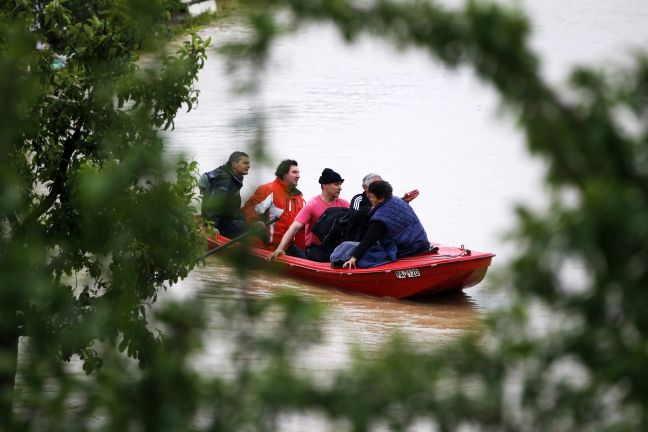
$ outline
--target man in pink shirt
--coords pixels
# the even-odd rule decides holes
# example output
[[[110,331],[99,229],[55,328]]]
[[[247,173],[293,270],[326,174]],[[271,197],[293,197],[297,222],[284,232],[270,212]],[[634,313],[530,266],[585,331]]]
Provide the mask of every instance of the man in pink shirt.
[[[315,223],[327,208],[336,207],[349,207],[349,203],[345,200],[339,198],[342,187],[344,181],[338,173],[329,168],[325,168],[322,173],[319,179],[322,192],[318,195],[309,200],[297,215],[294,221],[284,235],[275,251],[270,255],[269,259],[274,259],[285,253],[285,249],[302,227],[306,227],[306,255],[308,259],[316,261],[325,262],[329,261],[329,252],[321,243],[319,238],[311,233],[311,229]]]

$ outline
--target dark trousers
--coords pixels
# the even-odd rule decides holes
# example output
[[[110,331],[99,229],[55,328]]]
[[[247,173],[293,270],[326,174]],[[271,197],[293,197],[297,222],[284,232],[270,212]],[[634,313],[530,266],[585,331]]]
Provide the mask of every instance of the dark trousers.
[[[330,253],[326,247],[322,245],[316,245],[312,244],[307,246],[306,251],[306,255],[309,260],[320,262],[329,262],[330,257]]]
[[[293,244],[287,248],[285,252],[287,255],[304,259],[308,259],[306,254],[298,247],[294,244]]]
[[[220,234],[231,239],[243,233],[247,227],[244,221],[239,219],[229,219],[221,218],[213,225],[219,230]]]

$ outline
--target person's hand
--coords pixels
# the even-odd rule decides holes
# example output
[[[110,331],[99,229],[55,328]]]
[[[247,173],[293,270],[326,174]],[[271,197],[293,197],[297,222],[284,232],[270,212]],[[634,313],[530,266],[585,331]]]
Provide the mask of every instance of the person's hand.
[[[275,260],[280,256],[286,253],[285,252],[283,249],[282,249],[278,248],[270,254],[266,259],[269,261],[271,260]]]
[[[416,198],[419,194],[420,193],[417,188],[416,190],[413,190],[404,194],[403,199],[404,201],[409,203],[411,201]]]
[[[356,268],[356,261],[357,261],[356,257],[352,257],[342,265],[343,268],[347,268],[351,269]]]

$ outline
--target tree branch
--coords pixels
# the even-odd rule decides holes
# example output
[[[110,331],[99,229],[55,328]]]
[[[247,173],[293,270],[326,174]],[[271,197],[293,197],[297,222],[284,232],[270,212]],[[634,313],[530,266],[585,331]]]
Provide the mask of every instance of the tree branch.
[[[191,6],[192,5],[201,3],[209,1],[215,1],[213,0],[186,0],[182,2],[187,6]]]
[[[31,214],[26,217],[22,225],[24,227],[28,226],[40,218],[54,203],[63,190],[67,176],[67,171],[71,161],[72,156],[77,147],[76,144],[81,135],[81,127],[79,123],[72,135],[65,142],[62,156],[57,169],[56,176],[52,185],[49,193],[38,205]]]

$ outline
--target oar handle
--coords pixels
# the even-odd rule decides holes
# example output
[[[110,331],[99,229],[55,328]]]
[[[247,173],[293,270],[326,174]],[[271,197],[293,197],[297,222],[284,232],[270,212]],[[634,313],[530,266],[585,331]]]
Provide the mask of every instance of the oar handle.
[[[249,229],[238,236],[231,239],[227,242],[217,246],[211,249],[204,253],[203,258],[207,257],[215,252],[224,248],[230,245],[239,241],[244,238],[248,235],[254,231]],[[264,223],[264,228],[275,223],[279,220],[279,217],[274,217]]]

